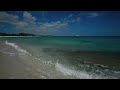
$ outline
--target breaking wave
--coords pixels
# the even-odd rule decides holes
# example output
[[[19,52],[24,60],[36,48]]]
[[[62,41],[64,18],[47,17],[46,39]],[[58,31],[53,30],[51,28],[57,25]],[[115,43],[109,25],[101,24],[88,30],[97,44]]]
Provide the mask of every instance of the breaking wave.
[[[112,79],[110,78],[117,79],[116,77],[109,76],[105,76],[96,74],[93,72],[89,72],[82,70],[84,71],[76,70],[72,69],[67,66],[65,66],[59,63],[56,63],[56,66],[55,66],[57,70],[61,72],[65,75],[68,75],[76,78],[83,79],[110,79],[108,78]]]

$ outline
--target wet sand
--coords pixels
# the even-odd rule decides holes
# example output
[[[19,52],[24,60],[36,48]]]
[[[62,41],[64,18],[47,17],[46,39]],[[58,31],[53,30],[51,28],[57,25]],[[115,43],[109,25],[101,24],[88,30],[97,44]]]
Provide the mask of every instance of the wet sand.
[[[57,68],[62,69],[63,72],[56,70],[56,61],[55,63],[47,62],[42,62],[45,61],[43,57],[48,57],[45,59],[49,60],[52,59],[50,60],[54,59],[46,53],[50,51],[48,50],[45,51],[46,54],[43,54],[39,59],[35,59],[35,57],[24,54],[23,55],[19,55],[19,53],[16,49],[9,45],[6,45],[5,42],[1,42],[0,40],[0,79],[75,79],[78,77],[74,77],[73,74],[74,71],[72,71],[68,69],[68,74],[66,75],[62,74],[65,73],[67,71],[66,68],[62,67],[58,64],[57,63]],[[89,61],[86,63],[91,64],[99,64],[111,67],[116,66],[116,68],[119,68],[120,64],[120,53],[101,52],[84,51],[81,51],[79,52],[65,52],[63,53],[64,55],[70,57],[66,59],[68,60],[68,62],[73,64],[75,65],[80,62],[81,64],[80,60],[83,62],[84,61]],[[73,59],[73,58],[75,58],[75,63]],[[76,61],[76,58],[80,59]],[[57,51],[55,52],[59,52],[61,51]],[[38,60],[41,59],[43,60]],[[72,72],[72,77],[71,75]],[[42,52],[40,53],[42,54]],[[69,74],[70,72],[70,76]],[[76,71],[75,72],[76,74]]]
[[[67,78],[69,79],[71,78],[72,80],[72,77],[68,76],[65,76],[61,73],[55,69],[54,65],[51,66],[43,64],[44,63],[39,62],[36,60],[34,60],[30,57],[26,57],[26,54],[25,56],[13,55],[15,54],[13,53],[18,54],[18,53],[15,49],[10,46],[5,44],[6,43],[0,42],[0,79],[63,79]]]
[[[38,78],[38,75],[36,75],[33,73],[31,72],[35,72],[35,70],[26,64],[22,62],[20,57],[16,55],[12,54],[14,53],[18,53],[17,52],[14,48],[9,47],[11,46],[6,45],[2,42],[0,42],[0,51],[1,49],[0,54],[0,79],[33,79]],[[9,52],[11,53],[8,53]]]
[[[19,57],[15,55],[15,56],[11,53],[15,52],[18,52],[16,51],[12,48],[11,48],[3,43],[1,41],[0,44],[0,51],[1,49],[0,54],[0,79],[13,79],[18,78],[16,79],[29,78],[35,78],[34,75],[33,75],[27,70],[31,68],[29,67],[28,67],[22,63],[20,58]],[[9,51],[10,53],[8,53]]]

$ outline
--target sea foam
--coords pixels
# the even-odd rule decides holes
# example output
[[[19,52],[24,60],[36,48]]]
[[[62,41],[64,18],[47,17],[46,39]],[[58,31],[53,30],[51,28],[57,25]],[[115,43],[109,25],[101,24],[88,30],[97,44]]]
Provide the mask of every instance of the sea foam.
[[[5,44],[11,46],[18,51],[20,55],[28,53],[28,52],[17,45],[15,43],[11,43],[7,41],[5,41]]]
[[[58,63],[56,63],[56,69],[61,72],[65,75],[67,75],[75,77],[81,79],[105,79],[105,77],[99,76],[97,76],[93,73],[89,73],[85,71],[79,71],[71,69],[68,67]]]
[[[1,50],[0,51],[1,52],[7,54],[11,55],[9,56],[14,56],[16,54],[14,53],[8,52]]]

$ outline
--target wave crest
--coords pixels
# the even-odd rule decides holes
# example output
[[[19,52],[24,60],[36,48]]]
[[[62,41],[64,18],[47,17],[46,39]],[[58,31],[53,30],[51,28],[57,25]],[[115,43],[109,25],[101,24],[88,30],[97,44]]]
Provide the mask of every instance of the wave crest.
[[[85,71],[79,71],[71,69],[68,67],[58,63],[56,63],[56,69],[61,72],[65,75],[69,75],[80,79],[105,79],[108,77],[104,77],[102,76],[96,75],[93,73],[89,73]]]

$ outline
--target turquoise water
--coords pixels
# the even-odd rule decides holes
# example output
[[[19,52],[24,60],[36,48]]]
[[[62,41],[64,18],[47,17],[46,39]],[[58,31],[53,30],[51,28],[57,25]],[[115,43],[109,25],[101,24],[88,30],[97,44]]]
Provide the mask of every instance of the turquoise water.
[[[39,46],[51,47],[52,49],[52,47],[55,48],[60,48],[66,50],[81,51],[79,50],[88,51],[101,51],[116,52],[120,52],[120,37],[7,37],[9,38],[5,37],[7,38],[3,37],[5,38],[0,38],[0,40],[6,40],[14,42],[26,44],[30,45]]]
[[[39,58],[42,60],[50,61],[54,62],[55,66],[60,71],[65,74],[74,76],[80,78],[87,74],[90,75],[91,75],[92,73],[93,77],[112,78],[120,78],[120,37],[66,37],[53,36],[49,37],[2,37],[1,36],[0,41],[7,41],[11,43],[15,43],[28,52],[32,54],[33,57]],[[81,76],[81,73],[79,72],[85,72],[85,74]],[[91,78],[89,77],[85,76],[88,78]]]

